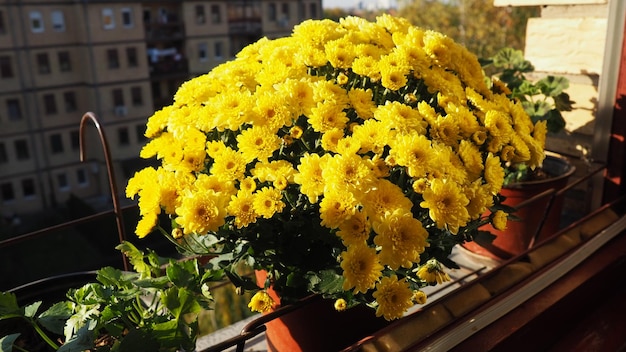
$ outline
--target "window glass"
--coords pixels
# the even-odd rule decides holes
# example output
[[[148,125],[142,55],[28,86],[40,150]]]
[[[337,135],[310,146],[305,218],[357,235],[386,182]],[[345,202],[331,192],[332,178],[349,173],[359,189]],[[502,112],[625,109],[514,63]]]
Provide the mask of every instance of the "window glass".
[[[114,106],[123,106],[124,104],[124,100],[123,93],[122,89],[118,88],[112,90],[112,94],[113,102]]]
[[[33,198],[35,195],[35,183],[33,179],[31,178],[26,178],[28,179],[24,179],[21,181],[22,189],[23,196],[26,198]]]
[[[61,73],[62,72],[67,72],[71,71],[71,66],[70,55],[68,51],[59,51],[58,54],[58,60]]]
[[[206,21],[204,10],[204,5],[196,5],[195,8],[195,14],[196,24],[204,24]]]
[[[65,111],[69,113],[69,112],[73,112],[77,111],[77,105],[75,92],[71,91],[68,91],[63,93],[63,97],[65,106]]]
[[[208,60],[208,47],[206,43],[199,43],[198,46],[198,58],[200,62],[204,62]]]
[[[63,153],[64,150],[62,138],[60,134],[52,134],[54,135],[50,135],[50,141],[51,151],[54,155],[55,154]]]
[[[138,58],[137,51],[135,47],[127,47],[126,50],[126,54],[129,68],[130,67],[137,67],[138,65]]]
[[[36,55],[36,58],[38,69],[39,74],[48,74],[51,72],[48,54],[46,53],[40,53]]]
[[[113,48],[114,49],[108,49],[107,52],[107,57],[108,67],[111,69],[115,69],[119,68],[119,57],[117,49]]]
[[[132,28],[134,25],[132,9],[130,8],[124,8],[121,10],[122,18],[122,23],[125,28]]]
[[[8,115],[10,120],[18,120],[22,119],[22,115],[20,103],[18,99],[6,99]]]
[[[79,131],[77,130],[74,130],[70,131],[70,138],[71,146],[72,150],[79,150],[80,148],[80,140]]]
[[[3,202],[7,202],[15,200],[15,196],[12,183],[7,182],[5,183],[0,184],[0,193]]]
[[[26,160],[30,158],[30,155],[28,145],[25,139],[14,140],[14,145],[17,159],[20,160]]]
[[[63,32],[65,31],[65,27],[64,14],[61,10],[56,10],[51,12],[51,17],[52,27],[55,31],[59,32]]]
[[[214,48],[215,58],[216,60],[220,60],[223,59],[223,43],[222,41],[218,41],[214,43]]]
[[[11,59],[11,57],[7,56],[0,56],[0,78],[10,78],[14,77],[13,69]]]
[[[76,172],[77,181],[79,185],[84,186],[88,185],[89,182],[88,181],[87,174],[84,169],[77,169]]]
[[[8,161],[8,155],[7,153],[5,144],[0,142],[0,164],[9,162]]]
[[[109,30],[107,29],[111,29],[115,28],[115,22],[114,13],[112,9],[110,8],[106,8],[102,9],[102,18],[103,28]]]
[[[214,25],[215,24],[221,23],[221,13],[220,6],[218,5],[211,5],[211,21]]]
[[[276,21],[277,19],[277,13],[276,4],[274,3],[270,3],[268,6],[268,20],[271,21]]]
[[[54,94],[46,94],[43,96],[44,104],[44,110],[47,115],[50,115],[57,114],[57,110],[56,101]]]
[[[127,127],[122,127],[118,129],[118,139],[119,145],[124,146],[126,146],[130,144],[129,132]]]
[[[5,34],[7,33],[7,29],[4,18],[4,11],[0,10],[0,35]]]
[[[131,93],[132,105],[135,106],[142,106],[143,104],[143,99],[142,90],[140,86],[133,86],[135,87],[131,87]]]
[[[57,180],[58,188],[61,190],[67,190],[70,188],[69,185],[67,174],[63,173],[59,174],[57,174]]]
[[[31,31],[34,33],[39,33],[44,32],[44,26],[43,17],[40,11],[31,11],[29,14],[30,21],[31,27]]]

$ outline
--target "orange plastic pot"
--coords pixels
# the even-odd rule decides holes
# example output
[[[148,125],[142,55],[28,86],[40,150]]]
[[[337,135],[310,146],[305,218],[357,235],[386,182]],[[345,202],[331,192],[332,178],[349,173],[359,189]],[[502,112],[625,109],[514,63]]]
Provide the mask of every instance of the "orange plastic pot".
[[[545,171],[554,177],[544,180],[517,183],[503,188],[500,193],[507,198],[503,203],[512,207],[521,207],[513,215],[520,220],[509,220],[506,229],[502,231],[497,230],[488,224],[480,229],[488,231],[497,236],[491,244],[480,244],[476,242],[469,242],[462,245],[467,249],[477,254],[500,260],[508,259],[527,251],[532,244],[545,239],[558,232],[564,203],[564,195],[555,196],[557,192],[566,187],[570,176],[575,172],[575,168],[566,158],[551,154],[545,158],[543,167]],[[532,197],[539,197],[531,201]],[[539,194],[545,194],[541,198]]]
[[[389,324],[385,319],[376,317],[374,309],[361,305],[339,312],[334,309],[334,302],[318,296],[311,299],[307,299],[306,303],[294,310],[266,323],[266,339],[269,351],[291,352],[322,351],[340,351],[371,335]],[[258,285],[266,281],[266,272],[257,270],[256,277]],[[267,291],[277,303],[277,309],[280,305],[280,296],[271,288]]]

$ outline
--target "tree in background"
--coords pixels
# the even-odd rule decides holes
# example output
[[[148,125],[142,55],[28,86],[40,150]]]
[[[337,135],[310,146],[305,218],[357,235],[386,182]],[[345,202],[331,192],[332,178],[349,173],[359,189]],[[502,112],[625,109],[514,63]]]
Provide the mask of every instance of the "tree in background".
[[[493,0],[398,0],[399,8],[397,15],[405,18],[415,25],[425,28],[439,31],[451,37],[456,41],[465,45],[468,49],[479,57],[490,57],[496,54],[501,48],[508,47],[523,50],[524,46],[526,26],[529,17],[539,17],[540,8],[536,6],[522,7],[493,7]]]

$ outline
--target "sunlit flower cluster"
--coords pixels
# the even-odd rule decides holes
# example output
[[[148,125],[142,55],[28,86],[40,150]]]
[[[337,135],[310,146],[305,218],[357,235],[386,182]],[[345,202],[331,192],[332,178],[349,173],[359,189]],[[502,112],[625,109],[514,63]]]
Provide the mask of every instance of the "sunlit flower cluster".
[[[493,223],[499,228],[506,227],[506,213],[488,214],[498,206],[506,162],[524,162],[533,167],[542,164],[546,123],[533,124],[520,104],[489,88],[476,57],[444,34],[412,26],[404,20],[383,14],[373,22],[351,16],[338,21],[308,20],[295,27],[292,36],[272,40],[265,38],[244,48],[235,59],[181,85],[172,104],[157,112],[148,120],[146,134],[151,140],[140,153],[143,158],[159,158],[161,166],[142,169],[128,182],[127,197],[139,196],[141,218],[135,233],[143,238],[156,228],[161,213],[171,217],[178,243],[193,252],[222,254],[214,263],[227,269],[242,261],[268,272],[268,283],[280,287],[285,295],[295,290],[327,294],[351,306],[355,301],[370,303],[386,320],[400,317],[413,303],[426,301],[418,288],[444,281],[448,276],[438,262],[444,262],[453,245],[472,239],[480,224]],[[250,306],[267,309],[264,296],[258,296]],[[339,285],[325,284],[334,279]]]

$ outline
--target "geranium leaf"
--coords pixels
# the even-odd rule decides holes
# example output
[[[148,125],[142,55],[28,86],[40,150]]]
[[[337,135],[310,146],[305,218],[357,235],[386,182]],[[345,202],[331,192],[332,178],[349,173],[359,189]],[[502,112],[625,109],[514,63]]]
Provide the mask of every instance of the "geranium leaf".
[[[163,304],[171,313],[177,320],[183,315],[189,313],[197,313],[203,308],[198,303],[195,298],[187,289],[183,288],[172,287],[172,288],[167,289],[161,297],[161,300]]]
[[[17,314],[18,315],[22,315],[22,311],[18,305],[16,296],[14,293],[4,292],[0,292],[0,320],[4,319],[7,317],[13,317]]]
[[[57,334],[62,335],[66,320],[72,315],[72,310],[70,302],[64,301],[66,302],[58,302],[53,305],[47,310],[39,315],[39,322],[48,330],[52,332]]]
[[[1,338],[0,339],[0,352],[10,352],[14,351],[13,346],[16,339],[20,336],[19,332],[18,334],[13,334],[7,335]]]
[[[67,339],[65,343],[56,351],[58,352],[70,352],[83,351],[88,350],[94,347],[94,331],[93,331],[96,326],[95,322],[90,323],[92,324],[88,324],[79,329],[74,335]]]
[[[42,303],[43,302],[39,301],[32,304],[28,305],[24,307],[24,314],[25,316],[30,318],[34,317],[37,313],[38,310]]]
[[[324,270],[319,273],[320,282],[319,283],[319,290],[323,293],[327,294],[331,294],[338,293],[343,291],[343,283],[344,279],[342,275],[337,274],[334,270],[330,269],[331,270]]]
[[[121,352],[125,351],[129,352],[136,351],[156,351],[160,350],[160,346],[158,341],[147,331],[142,329],[136,329],[129,332],[124,338],[119,345],[118,351]]]
[[[179,287],[184,287],[189,285],[198,275],[198,270],[197,261],[193,260],[189,260],[180,262],[171,261],[166,269],[166,273],[169,280],[175,285]]]
[[[543,78],[536,83],[536,85],[541,91],[541,93],[547,96],[554,97],[560,95],[563,91],[569,87],[569,80],[564,77],[546,76],[548,77]]]

